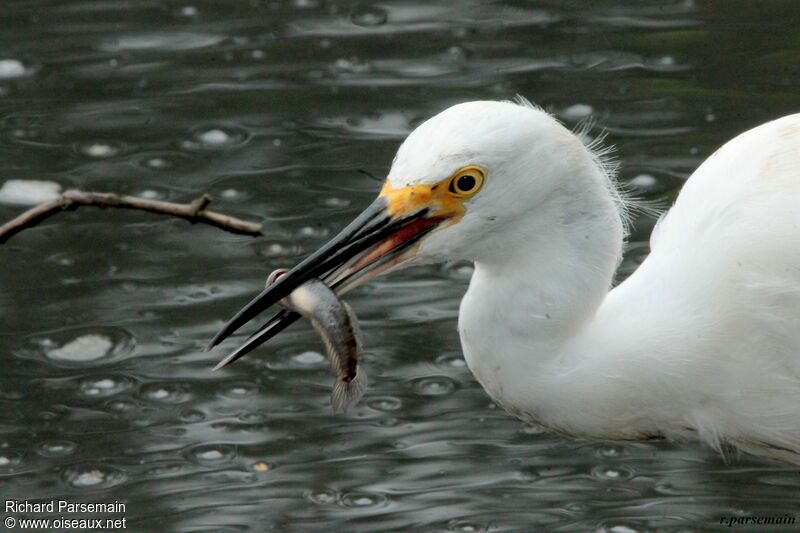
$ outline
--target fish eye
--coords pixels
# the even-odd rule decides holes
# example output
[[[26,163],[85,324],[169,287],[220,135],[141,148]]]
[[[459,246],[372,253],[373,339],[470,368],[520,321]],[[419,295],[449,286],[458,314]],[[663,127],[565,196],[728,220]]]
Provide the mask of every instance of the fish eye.
[[[474,166],[470,166],[461,169],[453,175],[450,181],[448,191],[456,195],[464,197],[471,196],[478,192],[482,185],[484,180],[484,172],[479,168]]]

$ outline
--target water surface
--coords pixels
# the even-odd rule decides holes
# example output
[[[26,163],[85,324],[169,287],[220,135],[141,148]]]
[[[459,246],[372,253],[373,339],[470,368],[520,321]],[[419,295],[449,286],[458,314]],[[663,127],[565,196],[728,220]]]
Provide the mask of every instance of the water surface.
[[[257,292],[272,269],[293,264],[326,240],[372,200],[386,171],[399,142],[418,122],[456,102],[525,95],[571,126],[591,115],[618,148],[622,182],[647,199],[669,203],[692,170],[717,147],[740,131],[800,108],[800,7],[796,2],[692,1],[663,2],[483,1],[83,1],[5,0],[0,9],[0,179],[52,180],[64,186],[186,201],[210,191],[219,210],[265,223],[265,236],[253,239],[154,215],[85,209],[60,215],[0,246],[0,406],[0,490],[5,498],[127,502],[128,526],[136,531],[386,531],[408,529],[431,531],[709,531],[727,515],[796,513],[800,480],[795,469],[746,457],[728,466],[714,452],[692,445],[586,443],[543,434],[505,414],[491,402],[464,366],[456,331],[457,305],[470,276],[469,265],[447,265],[406,271],[361,288],[349,299],[362,320],[371,385],[362,404],[345,416],[333,416],[328,405],[331,382],[316,334],[300,323],[257,352],[218,374],[209,370],[224,353],[201,350],[225,320]],[[646,257],[653,218],[639,216],[619,276],[628,275]],[[17,215],[20,206],[0,205],[0,219]]]

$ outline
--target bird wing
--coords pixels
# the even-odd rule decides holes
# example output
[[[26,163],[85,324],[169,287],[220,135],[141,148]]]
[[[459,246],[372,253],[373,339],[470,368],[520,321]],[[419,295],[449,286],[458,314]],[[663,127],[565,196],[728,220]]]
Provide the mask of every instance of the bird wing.
[[[652,395],[665,402],[662,417],[680,417],[670,424],[696,431],[709,443],[719,447],[721,440],[757,443],[800,452],[800,114],[787,116],[747,131],[724,145],[705,161],[688,180],[672,208],[659,222],[651,238],[651,254],[629,278],[611,291],[598,312],[598,324],[607,328],[604,339],[625,338],[626,345],[615,344],[607,349],[631,365],[641,365],[644,386],[663,387]]]
[[[798,235],[796,228],[800,190],[800,114],[794,114],[767,123],[743,133],[721,147],[700,166],[685,184],[675,204],[659,223],[651,238],[651,249],[658,250],[663,240],[666,246],[702,246],[718,243],[720,238],[741,241],[755,237],[768,247],[780,236]],[[732,251],[750,255],[751,248],[747,242],[743,242]],[[775,235],[774,230],[789,232]]]

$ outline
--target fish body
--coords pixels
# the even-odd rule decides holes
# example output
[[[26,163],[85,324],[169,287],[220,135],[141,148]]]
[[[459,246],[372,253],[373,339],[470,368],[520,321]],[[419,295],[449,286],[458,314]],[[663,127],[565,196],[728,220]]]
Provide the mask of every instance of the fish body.
[[[361,352],[361,334],[356,316],[348,304],[340,299],[328,286],[318,279],[312,279],[297,288],[278,303],[283,307],[297,313],[309,320],[324,342],[332,374],[336,379],[330,400],[335,413],[340,407],[345,412],[362,398],[367,385],[367,378],[364,370],[358,366],[358,358]],[[286,270],[280,269],[273,272],[268,278],[267,285],[275,282]]]

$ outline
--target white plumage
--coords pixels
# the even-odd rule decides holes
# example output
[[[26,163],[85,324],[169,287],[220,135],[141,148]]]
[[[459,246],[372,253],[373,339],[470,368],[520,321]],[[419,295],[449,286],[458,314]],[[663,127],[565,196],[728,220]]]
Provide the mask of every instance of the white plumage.
[[[388,178],[395,188],[436,183],[467,163],[488,169],[485,187],[465,204],[464,218],[423,238],[415,262],[462,259],[475,262],[475,272],[460,308],[459,329],[467,365],[494,400],[517,417],[567,435],[611,440],[698,437],[718,450],[728,444],[750,452],[800,462],[800,115],[790,115],[746,132],[719,149],[689,178],[674,206],[658,224],[651,239],[652,253],[633,275],[608,292],[622,252],[624,206],[603,163],[579,139],[544,112],[523,102],[472,102],[454,106],[419,126],[401,146]]]
[[[653,230],[651,254],[626,281],[611,289],[613,276],[622,256],[627,200],[616,189],[612,170],[596,147],[588,146],[546,113],[521,100],[514,102],[471,102],[454,106],[418,126],[400,147],[380,196],[353,223],[250,302],[215,336],[212,346],[312,277],[319,277],[340,294],[376,276],[406,264],[454,260],[471,260],[476,268],[460,307],[459,331],[467,365],[492,398],[518,418],[570,436],[615,440],[696,437],[722,452],[728,446],[800,464],[800,114],[788,116],[746,132],[719,149],[689,178],[675,204]],[[278,314],[219,365],[234,361],[285,327],[294,318]]]

